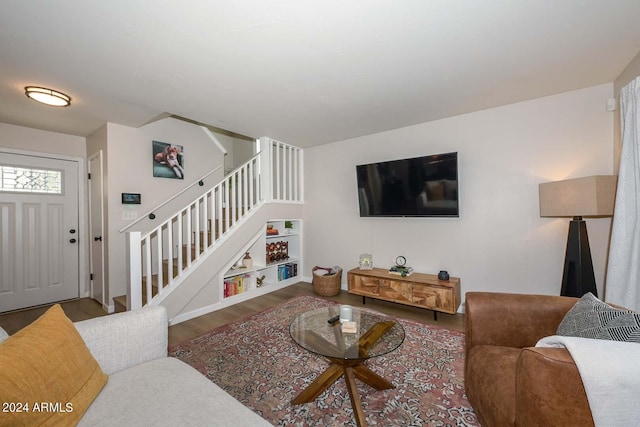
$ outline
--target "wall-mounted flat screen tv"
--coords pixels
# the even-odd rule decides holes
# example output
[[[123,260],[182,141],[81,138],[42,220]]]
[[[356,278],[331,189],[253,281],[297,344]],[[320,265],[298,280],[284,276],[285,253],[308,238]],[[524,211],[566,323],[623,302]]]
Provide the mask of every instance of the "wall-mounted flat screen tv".
[[[387,161],[356,166],[360,217],[458,217],[459,213],[457,152]]]

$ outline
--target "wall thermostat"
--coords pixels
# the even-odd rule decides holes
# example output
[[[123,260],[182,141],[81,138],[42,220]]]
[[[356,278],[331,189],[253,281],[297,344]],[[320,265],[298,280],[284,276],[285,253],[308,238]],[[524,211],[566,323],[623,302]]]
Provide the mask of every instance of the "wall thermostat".
[[[137,193],[121,193],[122,200],[122,204],[141,204],[141,194]]]

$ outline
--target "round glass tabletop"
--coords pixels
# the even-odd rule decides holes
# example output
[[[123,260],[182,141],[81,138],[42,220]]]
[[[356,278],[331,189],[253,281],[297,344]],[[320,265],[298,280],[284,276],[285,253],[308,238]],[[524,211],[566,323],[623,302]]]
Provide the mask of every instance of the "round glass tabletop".
[[[330,324],[329,320],[339,315],[340,306],[331,306],[310,311],[299,314],[291,323],[289,328],[292,339],[299,345],[309,351],[328,358],[351,360],[364,360],[386,354],[398,348],[404,340],[405,332],[401,324],[394,319],[376,311],[356,307],[352,307],[352,320],[355,324],[355,332],[344,332],[340,320]]]

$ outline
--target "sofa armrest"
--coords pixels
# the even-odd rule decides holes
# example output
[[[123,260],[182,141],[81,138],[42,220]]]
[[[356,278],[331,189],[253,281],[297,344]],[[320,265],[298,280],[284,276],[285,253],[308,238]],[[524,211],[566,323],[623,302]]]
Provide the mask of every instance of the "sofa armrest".
[[[544,295],[537,295],[479,292],[468,292],[465,296],[465,335],[466,356],[474,345],[490,345],[520,348],[533,347],[539,339],[555,334],[558,326],[567,312],[573,307],[578,298]]]
[[[549,426],[556,425],[566,427],[574,426],[587,427],[594,425],[592,415],[584,387],[578,370],[573,359],[565,348],[533,348],[524,348],[518,360],[516,378],[516,426]]]
[[[168,323],[166,309],[161,306],[156,306],[128,312],[119,313],[78,322],[74,324],[94,357],[104,372],[109,375],[150,360],[167,357],[168,345]]]

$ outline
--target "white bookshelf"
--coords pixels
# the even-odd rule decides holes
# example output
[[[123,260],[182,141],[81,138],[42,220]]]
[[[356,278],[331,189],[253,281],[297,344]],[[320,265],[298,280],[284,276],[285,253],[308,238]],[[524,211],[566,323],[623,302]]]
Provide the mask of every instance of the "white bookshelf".
[[[246,251],[237,255],[237,264],[230,267],[223,276],[222,291],[224,299],[235,298],[242,296],[246,297],[248,293],[266,292],[268,287],[282,287],[299,281],[302,275],[302,266],[301,257],[302,245],[301,241],[302,233],[302,222],[298,220],[277,219],[267,221],[260,233],[255,238]],[[245,252],[249,253],[252,259],[252,266],[247,268],[240,265]],[[279,234],[266,234],[269,228],[277,230]],[[290,224],[293,228],[285,229],[285,222]],[[273,255],[268,259],[268,254]],[[287,246],[284,252],[283,246]]]

